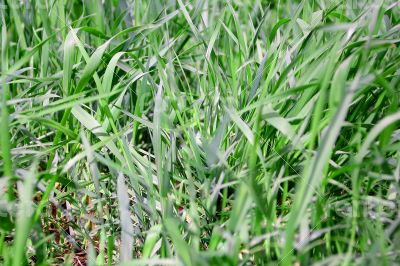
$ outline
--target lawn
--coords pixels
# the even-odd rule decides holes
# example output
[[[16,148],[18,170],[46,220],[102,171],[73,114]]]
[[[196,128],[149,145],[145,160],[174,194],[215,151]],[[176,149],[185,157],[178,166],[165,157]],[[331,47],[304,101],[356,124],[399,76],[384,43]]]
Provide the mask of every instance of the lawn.
[[[0,72],[0,265],[349,265],[400,265],[400,3],[392,0],[237,0],[0,0],[1,47]]]

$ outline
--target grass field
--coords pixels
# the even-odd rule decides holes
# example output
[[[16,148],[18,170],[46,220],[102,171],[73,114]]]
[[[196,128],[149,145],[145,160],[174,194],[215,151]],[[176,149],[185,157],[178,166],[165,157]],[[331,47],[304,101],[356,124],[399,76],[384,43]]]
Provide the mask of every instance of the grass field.
[[[0,98],[0,265],[370,265],[400,265],[400,5],[398,1],[312,0],[237,0],[0,0],[1,21]]]

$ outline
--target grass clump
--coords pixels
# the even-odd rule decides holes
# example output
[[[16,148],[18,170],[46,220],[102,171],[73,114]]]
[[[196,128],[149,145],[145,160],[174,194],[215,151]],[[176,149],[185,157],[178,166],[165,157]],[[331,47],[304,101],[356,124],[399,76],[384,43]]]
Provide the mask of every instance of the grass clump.
[[[287,265],[391,265],[400,263],[399,199],[400,159],[399,67],[400,63],[399,4],[395,1],[235,1],[128,1],[7,0],[1,2],[0,235],[0,263],[4,265]]]

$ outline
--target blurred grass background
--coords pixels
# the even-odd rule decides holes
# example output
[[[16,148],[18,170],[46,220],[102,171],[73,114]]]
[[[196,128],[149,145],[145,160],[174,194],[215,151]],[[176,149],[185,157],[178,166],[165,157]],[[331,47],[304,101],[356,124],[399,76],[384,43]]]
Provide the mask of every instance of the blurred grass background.
[[[399,65],[400,7],[397,1],[367,1],[313,0],[309,1],[139,0],[34,0],[30,1],[2,0],[1,5],[0,247],[0,265],[371,265],[398,265],[400,261],[399,204],[400,156]]]

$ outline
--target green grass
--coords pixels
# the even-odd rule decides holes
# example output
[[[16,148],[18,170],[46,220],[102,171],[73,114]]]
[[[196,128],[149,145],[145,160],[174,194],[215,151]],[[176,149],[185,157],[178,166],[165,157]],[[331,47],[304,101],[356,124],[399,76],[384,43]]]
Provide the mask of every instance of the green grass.
[[[288,1],[243,0],[239,1],[131,0],[40,0],[32,1],[2,0],[1,5],[0,226],[0,265],[370,265],[400,265],[400,22],[400,5],[395,1],[342,1],[336,0]]]

